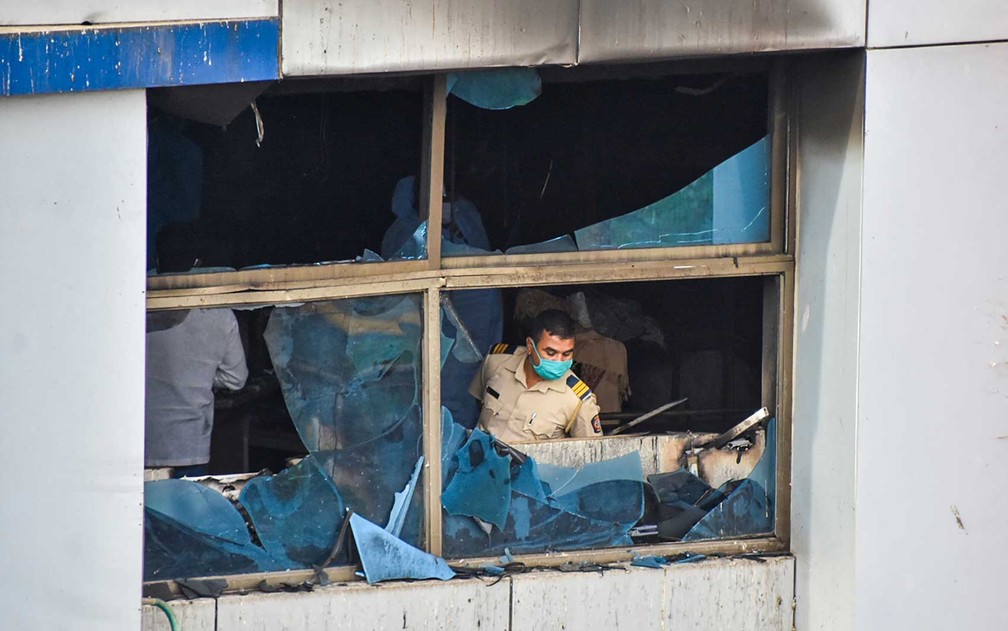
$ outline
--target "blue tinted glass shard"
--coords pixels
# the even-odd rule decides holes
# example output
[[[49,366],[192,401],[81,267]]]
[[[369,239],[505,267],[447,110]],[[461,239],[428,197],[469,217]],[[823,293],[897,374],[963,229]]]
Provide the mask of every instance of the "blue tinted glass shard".
[[[559,489],[570,482],[574,478],[578,471],[576,468],[557,465],[543,462],[537,464],[537,469],[541,482],[545,485],[547,493],[552,496],[554,489]]]
[[[512,462],[512,479],[511,483],[513,492],[544,502],[546,501],[549,494],[547,487],[543,484],[538,470],[538,466],[535,460],[531,458],[526,458],[525,462],[520,464],[516,462]]]
[[[716,506],[683,537],[684,541],[716,538],[733,537],[771,532],[773,528],[773,514],[769,504],[765,490],[757,482],[747,479],[741,482],[729,496]]]
[[[679,191],[644,208],[574,231],[579,250],[663,247],[686,245],[765,242],[769,240],[769,138],[765,137],[719,165]]]
[[[553,487],[553,496],[559,496],[573,493],[589,486],[604,482],[627,481],[643,485],[643,471],[639,452],[634,451],[613,459],[592,463],[584,464],[566,484],[558,487]]]
[[[264,336],[292,419],[306,447],[314,455],[318,465],[335,484],[345,505],[374,522],[385,522],[392,508],[395,494],[407,484],[421,451],[422,426],[418,398],[420,375],[420,349],[422,326],[419,298],[415,294],[309,303],[292,309],[274,309]],[[409,542],[420,541],[421,494],[414,494],[403,522],[401,536]]]
[[[748,477],[766,490],[771,510],[775,504],[776,490],[776,419],[772,417],[766,421],[765,450],[758,463]]]
[[[322,469],[328,473],[338,488],[346,506],[370,521],[378,523],[386,520],[394,504],[394,495],[408,483],[417,460],[422,454],[422,429],[420,408],[414,404],[407,412],[402,421],[386,434],[350,449],[323,451],[315,454]],[[421,540],[422,494],[414,494],[404,520],[400,537],[411,544],[419,545]]]
[[[545,253],[570,252],[578,251],[578,247],[570,235],[565,235],[545,241],[533,244],[513,246],[509,248],[504,252],[507,254],[522,254]]]
[[[632,542],[621,525],[582,517],[555,506],[517,493],[512,493],[511,506],[504,529],[500,532],[495,531],[488,535],[481,530],[474,520],[468,517],[444,515],[444,545],[446,554],[454,556],[487,556],[500,554],[506,547],[516,554],[531,553],[553,550],[567,550],[628,545]]]
[[[204,535],[232,542],[239,545],[251,544],[250,534],[244,519],[232,503],[217,491],[192,481],[177,479],[169,479],[144,483],[144,507]]]
[[[447,580],[452,578],[455,574],[442,559],[411,546],[387,532],[380,527],[357,514],[353,514],[350,519],[354,539],[367,581],[372,584],[387,580],[404,579],[434,579]]]
[[[315,458],[310,456],[274,476],[262,476],[251,479],[242,490],[239,501],[245,509],[264,547],[273,557],[286,560],[286,568],[315,566],[323,563],[334,548],[345,513],[343,502],[337,489],[327,474],[320,469]]]
[[[452,337],[444,334],[444,332],[441,332],[440,337],[441,342],[440,347],[441,367],[443,371],[445,363],[449,359],[449,354],[455,345],[455,339]]]
[[[228,540],[204,534],[154,510],[144,509],[144,580],[148,581],[284,570],[284,564],[273,559],[262,549],[250,543],[240,545]]]
[[[647,479],[649,483],[655,491],[660,502],[669,503],[678,501],[690,504],[694,504],[713,490],[707,483],[684,468],[673,471],[649,475]]]
[[[456,423],[450,410],[442,406],[442,486],[445,487],[448,479],[452,477],[458,465],[458,459],[454,456],[458,450],[467,440],[467,432],[466,428]]]
[[[393,507],[390,513],[387,525],[386,530],[396,537],[400,535],[409,506],[412,500],[424,460],[422,455],[417,461],[412,475],[409,481],[402,491],[395,493]]]
[[[635,552],[634,552],[631,564],[633,566],[650,568],[655,569],[663,569],[667,563],[665,558],[651,555],[647,556],[642,556]]]
[[[555,504],[573,513],[596,520],[616,524],[623,532],[627,532],[643,517],[644,505],[644,487],[643,476],[638,452],[633,452],[623,457],[585,466],[574,479],[558,491],[554,491],[552,499]]]
[[[456,291],[442,295],[442,332],[456,338],[457,343],[448,357],[442,356],[443,368],[441,374],[441,404],[450,409],[456,421],[466,427],[475,427],[479,412],[479,402],[467,392],[474,375],[481,369],[482,352],[503,338],[503,315],[502,296],[499,289],[481,289],[477,290]]]
[[[706,516],[708,511],[685,501],[674,500],[670,501],[662,501],[659,505],[657,511],[657,532],[659,537],[665,540],[679,540],[702,519]]]
[[[479,108],[493,110],[503,110],[527,104],[536,98],[541,94],[541,80],[536,69],[515,67],[450,74],[448,78],[448,89],[449,93]]]
[[[493,438],[481,430],[474,430],[467,441],[456,453],[458,468],[442,494],[442,506],[451,515],[464,515],[478,518],[503,530],[511,502],[510,457],[498,455],[493,446]]]
[[[302,440],[309,451],[349,448],[389,432],[402,420],[417,397],[419,351],[421,322],[418,300],[412,295],[383,298],[369,298],[305,304],[296,308],[274,309],[264,335],[289,412]]]

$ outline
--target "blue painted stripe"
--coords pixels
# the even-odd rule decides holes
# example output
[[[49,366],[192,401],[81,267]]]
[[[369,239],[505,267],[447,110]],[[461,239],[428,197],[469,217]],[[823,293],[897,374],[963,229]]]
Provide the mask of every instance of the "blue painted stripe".
[[[179,23],[103,28],[89,27],[71,30],[0,33],[0,96],[250,81],[273,80],[279,77],[279,22],[275,19],[193,23]]]

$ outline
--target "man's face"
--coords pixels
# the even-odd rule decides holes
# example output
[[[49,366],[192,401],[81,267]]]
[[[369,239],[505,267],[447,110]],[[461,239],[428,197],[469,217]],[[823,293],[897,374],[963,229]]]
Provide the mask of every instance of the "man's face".
[[[566,361],[572,359],[574,350],[575,342],[574,338],[562,338],[552,334],[548,331],[544,331],[535,345],[535,348],[542,359],[558,361]],[[526,341],[530,359],[534,365],[538,366],[540,362],[533,348],[533,340],[528,337]]]

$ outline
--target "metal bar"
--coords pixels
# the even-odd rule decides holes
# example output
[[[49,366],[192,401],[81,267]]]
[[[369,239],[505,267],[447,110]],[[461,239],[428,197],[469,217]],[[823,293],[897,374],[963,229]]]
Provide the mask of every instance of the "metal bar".
[[[620,426],[611,432],[610,435],[614,435],[619,434],[647,420],[659,415],[667,410],[682,404],[688,400],[688,398],[683,398],[676,401],[661,406],[634,419],[628,423]]]
[[[394,294],[413,293],[443,284],[443,278],[429,278],[396,280],[383,283],[363,283],[315,288],[198,295],[174,296],[163,297],[150,295],[147,299],[147,310],[163,310],[189,308],[250,307],[297,302],[309,302],[354,297]]]
[[[442,550],[441,467],[441,412],[440,389],[441,349],[440,297],[438,287],[432,287],[424,293],[423,365],[422,370],[424,432],[423,437],[423,449],[425,460],[423,480],[426,540],[428,551],[439,556]]]
[[[788,131],[789,85],[787,78],[787,66],[785,61],[778,60],[773,65],[770,73],[768,113],[768,128],[771,138],[770,177],[771,243],[773,252],[782,253],[786,251],[787,233],[786,227],[790,209],[788,203],[788,166],[787,157],[790,140]]]
[[[781,275],[782,287],[779,312],[780,334],[777,347],[778,366],[777,405],[777,475],[775,512],[775,534],[785,547],[790,547],[791,528],[792,431],[795,317],[795,271],[792,267]]]
[[[444,269],[523,266],[542,264],[555,264],[558,260],[566,263],[672,261],[687,259],[739,258],[743,257],[768,255],[780,252],[770,243],[749,243],[745,244],[732,244],[693,246],[676,246],[661,248],[619,249],[555,253],[511,254],[484,256],[452,257],[444,259],[443,264]]]
[[[785,254],[742,259],[701,259],[685,260],[671,265],[660,261],[641,262],[617,266],[600,264],[556,265],[529,267],[503,267],[476,269],[416,270],[387,275],[362,278],[345,278],[291,283],[283,289],[259,290],[238,289],[233,285],[225,285],[220,289],[207,288],[148,292],[147,305],[149,309],[164,309],[276,303],[419,291],[433,286],[462,288],[522,286],[655,280],[671,280],[679,278],[744,276],[778,274],[793,267],[793,257]]]
[[[514,555],[514,560],[529,567],[546,568],[558,566],[568,563],[619,563],[631,561],[635,554],[668,556],[687,553],[724,556],[781,553],[789,550],[775,537],[762,536],[725,541],[671,542],[638,546],[567,552],[556,552],[522,555]],[[256,591],[263,584],[273,586],[302,584],[315,576],[315,570],[307,569],[252,574],[230,575],[198,578],[226,580],[229,586],[222,592],[227,594],[244,591]],[[338,566],[327,570],[330,581],[342,583],[364,580],[355,576],[356,566]],[[499,559],[495,556],[463,559],[449,559],[450,565],[474,568],[486,564],[497,564]],[[145,587],[157,585],[165,587],[173,594],[181,593],[175,581],[152,581],[144,583]]]
[[[420,215],[427,220],[427,269],[437,269],[441,268],[441,237],[446,111],[446,76],[440,74],[433,77],[429,88],[425,91],[422,169],[421,174]]]

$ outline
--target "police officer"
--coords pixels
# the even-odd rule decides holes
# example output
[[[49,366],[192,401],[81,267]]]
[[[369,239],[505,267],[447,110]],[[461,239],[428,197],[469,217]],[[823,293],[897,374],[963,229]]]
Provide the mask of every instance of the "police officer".
[[[558,310],[545,310],[532,320],[530,334],[524,346],[495,345],[490,351],[469,387],[469,393],[483,403],[478,426],[506,443],[552,439],[566,436],[579,437],[602,436],[602,430],[595,395],[571,370],[575,341],[574,323],[568,315]]]

